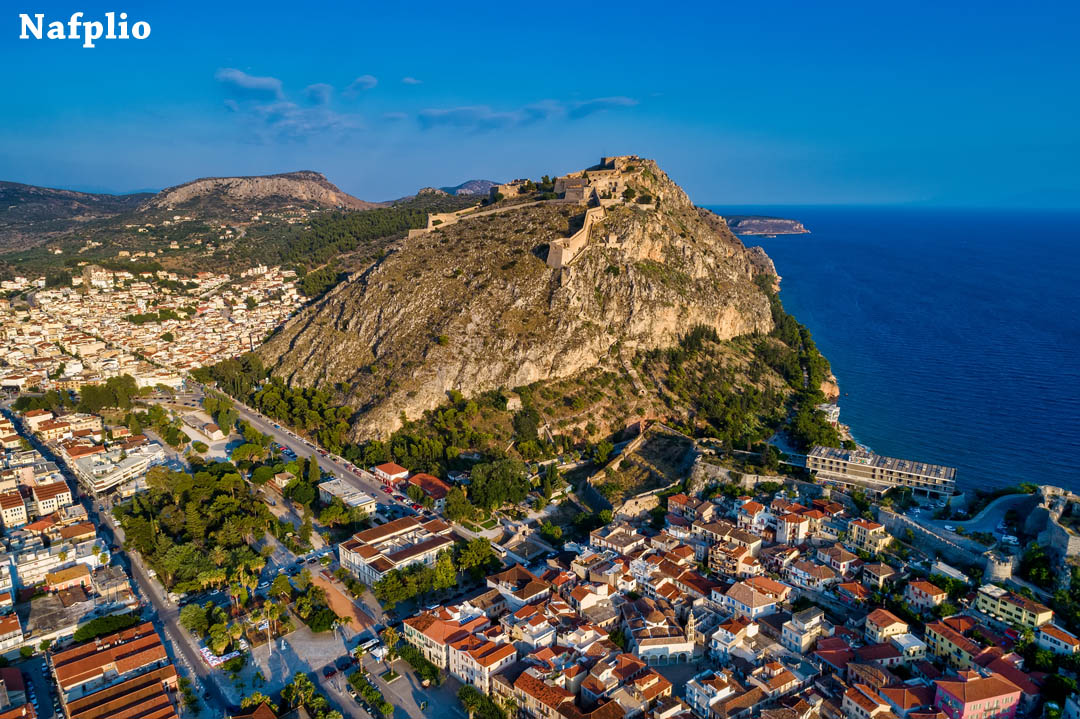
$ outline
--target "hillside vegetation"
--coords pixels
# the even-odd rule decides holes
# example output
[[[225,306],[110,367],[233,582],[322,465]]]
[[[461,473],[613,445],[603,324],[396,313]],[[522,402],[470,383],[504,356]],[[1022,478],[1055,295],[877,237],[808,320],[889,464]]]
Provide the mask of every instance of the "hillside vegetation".
[[[295,317],[257,352],[289,385],[327,389],[355,410],[351,439],[386,438],[402,424],[402,416],[412,420],[442,404],[453,390],[469,397],[498,389],[576,376],[589,369],[616,370],[640,351],[674,346],[694,325],[709,327],[723,340],[773,329],[768,296],[752,279],[758,270],[753,257],[719,218],[709,221],[652,161],[642,160],[630,177],[639,201],[613,203],[593,231],[588,246],[568,268],[552,269],[546,262],[549,244],[581,228],[586,207],[561,201],[530,205],[515,197],[505,212],[470,218],[402,241],[361,275]]]

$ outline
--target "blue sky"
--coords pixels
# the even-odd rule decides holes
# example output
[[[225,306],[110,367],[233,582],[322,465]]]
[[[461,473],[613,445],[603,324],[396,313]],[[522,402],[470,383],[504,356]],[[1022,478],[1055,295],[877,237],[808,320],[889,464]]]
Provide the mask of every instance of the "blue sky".
[[[635,153],[655,158],[701,204],[927,203],[945,205],[1080,205],[1077,75],[1080,59],[1074,32],[1080,13],[1075,3],[638,3],[372,3],[353,1],[100,4],[21,0],[5,7],[0,35],[0,67],[5,67],[0,115],[0,179],[45,185],[114,191],[159,188],[198,177],[314,169],[359,198],[378,200],[409,194],[422,186],[559,173],[591,163],[602,154]],[[153,31],[146,41],[102,41],[88,50],[75,41],[19,40],[19,12],[44,12],[47,20],[67,18],[78,9],[94,20],[112,9],[149,22]]]

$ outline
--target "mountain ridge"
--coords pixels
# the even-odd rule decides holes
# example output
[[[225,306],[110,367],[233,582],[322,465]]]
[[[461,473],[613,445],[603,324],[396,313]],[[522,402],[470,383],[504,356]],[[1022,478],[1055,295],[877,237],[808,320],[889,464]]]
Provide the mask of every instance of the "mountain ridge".
[[[8,181],[0,181],[0,247],[25,238],[32,234],[52,235],[66,231],[90,221],[111,217],[133,210],[151,195],[144,193],[120,194],[94,193],[33,185]]]
[[[269,202],[276,199],[278,204],[294,202],[356,210],[374,209],[386,204],[361,200],[341,190],[322,174],[311,170],[301,170],[292,172],[263,175],[198,178],[181,184],[165,188],[139,207],[140,211],[159,209],[173,209],[190,204],[215,199],[222,204],[237,205],[246,201]]]

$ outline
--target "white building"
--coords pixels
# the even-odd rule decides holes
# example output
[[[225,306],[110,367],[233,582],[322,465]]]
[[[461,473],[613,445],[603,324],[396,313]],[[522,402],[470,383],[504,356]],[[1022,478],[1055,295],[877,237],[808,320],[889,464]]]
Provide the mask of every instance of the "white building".
[[[322,482],[318,486],[320,500],[325,504],[330,504],[335,497],[341,499],[346,506],[357,508],[369,515],[373,515],[376,510],[377,503],[374,497],[353,487],[340,477]]]

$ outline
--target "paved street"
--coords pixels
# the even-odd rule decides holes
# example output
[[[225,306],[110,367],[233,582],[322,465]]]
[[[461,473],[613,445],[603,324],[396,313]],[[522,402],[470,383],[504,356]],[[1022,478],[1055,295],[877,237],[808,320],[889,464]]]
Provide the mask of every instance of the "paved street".
[[[370,655],[365,655],[364,666],[369,672],[369,678],[372,682],[395,707],[394,719],[462,719],[467,717],[456,696],[457,692],[461,685],[458,681],[448,676],[440,687],[423,688],[407,663],[399,659],[394,664],[394,668],[401,676],[389,684],[380,677],[388,668],[385,663],[377,661]],[[419,708],[422,702],[428,703],[424,709]]]
[[[97,526],[99,534],[109,546],[116,546],[122,548],[113,554],[113,560],[122,565],[134,582],[136,594],[144,604],[153,609],[155,625],[162,631],[165,645],[179,672],[191,679],[202,702],[209,704],[211,711],[224,712],[227,703],[210,670],[202,661],[193,637],[178,625],[178,608],[166,599],[160,584],[150,578],[140,560],[127,554],[123,549],[123,531],[114,524],[111,514],[99,499],[83,494],[82,502],[91,521]],[[49,448],[30,435],[30,440],[37,450],[60,467],[65,478],[71,486],[79,486],[78,481],[56,457]]]
[[[50,719],[54,716],[63,716],[54,710],[54,698],[56,694],[51,675],[41,669],[45,661],[44,655],[37,655],[12,665],[23,673],[28,690],[32,685],[37,703],[35,710],[38,719]]]
[[[166,646],[179,669],[191,679],[202,701],[210,706],[211,711],[224,711],[227,705],[225,693],[219,685],[220,673],[211,670],[202,660],[196,639],[179,625],[179,608],[165,597],[162,586],[150,577],[138,556],[121,551],[115,554],[124,565],[135,582],[140,598],[149,602],[155,613],[155,625],[162,631]],[[88,512],[104,538],[111,544],[123,547],[123,530],[113,524],[112,518],[96,500],[87,500]]]
[[[265,417],[253,409],[241,403],[235,399],[231,400],[240,417],[248,422],[262,433],[270,435],[274,441],[291,449],[300,457],[308,457],[315,456],[320,467],[326,472],[330,472],[343,479],[356,488],[375,496],[381,505],[396,504],[408,507],[382,491],[382,483],[370,473],[353,465],[342,458],[332,454],[317,450],[315,446],[277,423]],[[186,397],[196,397],[191,394]]]

